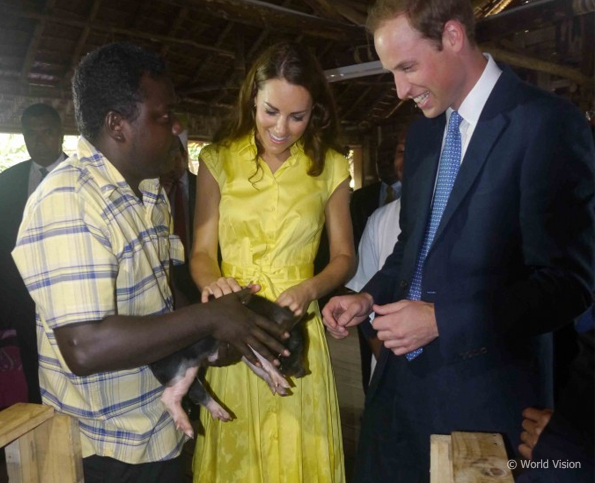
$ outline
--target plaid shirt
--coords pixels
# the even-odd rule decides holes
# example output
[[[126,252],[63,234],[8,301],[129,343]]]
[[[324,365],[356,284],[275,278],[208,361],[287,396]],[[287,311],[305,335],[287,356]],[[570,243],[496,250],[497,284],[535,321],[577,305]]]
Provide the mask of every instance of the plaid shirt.
[[[54,330],[70,324],[101,320],[110,315],[142,316],[167,313],[173,310],[173,297],[168,283],[170,258],[180,264],[184,256],[180,239],[170,234],[171,219],[167,202],[157,179],[144,180],[139,186],[144,198],[141,202],[116,168],[86,140],[80,137],[76,155],[66,160],[48,176],[28,200],[13,257],[36,306],[40,382],[43,402],[75,418],[80,422],[83,456],[99,455],[134,464],[170,459],[180,454],[184,440],[160,401],[163,388],[153,375],[148,366],[81,377],[74,375],[65,363],[55,339]]]

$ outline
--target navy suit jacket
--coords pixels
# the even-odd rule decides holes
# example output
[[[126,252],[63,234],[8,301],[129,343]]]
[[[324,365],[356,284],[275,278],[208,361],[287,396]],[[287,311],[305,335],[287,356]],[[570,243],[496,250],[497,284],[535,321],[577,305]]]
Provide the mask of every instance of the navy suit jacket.
[[[423,354],[410,363],[383,348],[368,394],[367,403],[397,385],[404,394],[399,409],[404,419],[425,412],[415,427],[425,439],[430,433],[449,433],[454,430],[506,432],[516,449],[521,428],[521,410],[528,406],[545,407],[552,403],[550,334],[542,335],[571,321],[589,306],[594,283],[594,152],[592,136],[583,116],[569,102],[523,82],[505,67],[483,110],[468,147],[423,270],[422,300],[433,303],[440,336],[425,347]],[[445,114],[433,119],[422,118],[414,122],[408,132],[400,218],[402,232],[393,252],[383,267],[361,291],[370,293],[379,305],[406,298],[429,216],[445,124]],[[399,364],[399,381],[385,377],[392,364]],[[366,323],[368,335],[374,332]]]
[[[17,164],[0,173],[0,308],[0,329],[14,328],[17,332],[24,372],[27,380],[30,402],[41,402],[39,392],[35,312],[35,305],[29,294],[12,258],[11,253],[16,243],[17,234],[28,197],[29,173],[32,161],[28,160]]]

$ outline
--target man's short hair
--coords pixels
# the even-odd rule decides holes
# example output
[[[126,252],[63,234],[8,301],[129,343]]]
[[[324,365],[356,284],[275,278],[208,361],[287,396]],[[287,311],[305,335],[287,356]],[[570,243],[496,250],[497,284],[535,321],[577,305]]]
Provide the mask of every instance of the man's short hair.
[[[41,103],[29,105],[23,112],[21,118],[21,124],[23,131],[27,122],[30,118],[39,117],[48,117],[52,119],[57,125],[61,126],[61,119],[60,115],[56,109],[51,106],[47,104]]]
[[[442,48],[442,37],[445,23],[450,20],[458,20],[465,28],[467,36],[472,45],[476,44],[475,35],[475,20],[472,6],[470,0],[377,0],[369,12],[366,25],[368,29],[372,34],[386,21],[391,20],[402,14],[406,15],[412,27],[420,32],[422,36],[434,42],[440,51]]]
[[[134,121],[139,115],[139,105],[144,99],[140,81],[145,73],[155,79],[166,75],[167,71],[164,61],[156,54],[128,42],[118,42],[105,45],[89,53],[81,60],[74,73],[72,85],[76,124],[81,134],[91,142],[96,141],[100,134],[106,115],[111,111],[117,112],[129,121]]]

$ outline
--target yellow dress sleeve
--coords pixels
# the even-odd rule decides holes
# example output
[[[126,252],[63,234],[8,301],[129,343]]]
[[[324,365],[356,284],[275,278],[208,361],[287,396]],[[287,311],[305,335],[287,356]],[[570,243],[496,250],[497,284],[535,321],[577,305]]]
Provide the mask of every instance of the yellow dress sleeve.
[[[347,158],[334,150],[330,150],[326,155],[325,166],[325,173],[328,169],[328,175],[327,175],[329,191],[329,196],[333,193],[338,186],[346,179],[350,177],[349,166]]]
[[[200,153],[200,163],[206,167],[215,179],[220,187],[225,183],[225,171],[223,168],[223,162],[222,147],[216,144],[210,144],[203,148]]]

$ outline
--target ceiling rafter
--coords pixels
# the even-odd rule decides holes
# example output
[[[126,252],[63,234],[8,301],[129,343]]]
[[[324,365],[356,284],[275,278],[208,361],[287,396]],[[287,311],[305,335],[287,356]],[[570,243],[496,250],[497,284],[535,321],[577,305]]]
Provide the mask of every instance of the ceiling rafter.
[[[90,25],[94,22],[100,7],[103,0],[94,0],[89,12],[85,26],[80,36],[73,53],[70,59],[69,66],[67,70],[67,75],[64,76],[62,83],[64,85],[70,85],[70,79],[73,72],[80,59],[84,47],[91,31]]]
[[[168,36],[173,36],[177,33],[183,22],[187,18],[188,14],[189,8],[183,5],[179,10],[177,15],[170,29],[169,28]],[[160,55],[165,58],[170,48],[170,44],[164,44],[160,51]]]
[[[337,11],[334,6],[327,0],[303,0],[303,4],[304,3],[309,6],[319,15],[321,15],[325,18],[330,19],[336,21],[342,21],[342,18]]]
[[[21,72],[21,81],[25,82],[30,72],[31,67],[34,61],[35,55],[39,47],[44,30],[47,22],[43,19],[40,19],[37,23],[26,53]],[[51,10],[54,6],[56,0],[47,0],[44,10]]]
[[[202,8],[214,16],[261,28],[274,26],[275,30],[281,30],[295,32],[304,32],[311,36],[339,41],[351,41],[366,34],[364,29],[349,23],[334,21],[258,0],[170,0],[175,4],[182,3]]]
[[[13,16],[33,19],[76,27],[84,29],[87,25],[92,30],[102,31],[121,35],[127,37],[138,38],[151,41],[158,41],[168,43],[174,43],[186,45],[199,49],[213,52],[233,58],[235,54],[231,51],[204,44],[188,39],[184,39],[152,33],[147,33],[136,30],[115,27],[99,22],[95,22],[91,24],[85,21],[47,14],[40,13],[25,9],[18,9],[11,6],[2,5],[2,9],[8,14]]]
[[[586,75],[576,69],[564,66],[507,50],[490,45],[485,44],[481,46],[483,50],[491,54],[496,59],[513,66],[550,74],[565,78],[585,86],[593,86],[594,82],[594,78]]]

